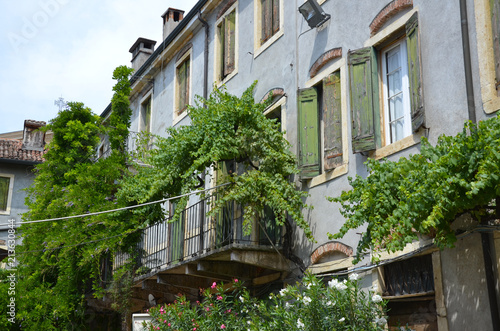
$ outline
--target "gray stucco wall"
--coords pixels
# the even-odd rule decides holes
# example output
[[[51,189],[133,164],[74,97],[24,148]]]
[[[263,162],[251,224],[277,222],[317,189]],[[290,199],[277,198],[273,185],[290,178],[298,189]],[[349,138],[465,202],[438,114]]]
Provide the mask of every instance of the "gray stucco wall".
[[[442,266],[444,295],[447,308],[447,317],[450,330],[493,330],[492,326],[485,275],[483,257],[480,234],[474,234],[457,241],[455,248],[449,249],[445,249],[442,253]]]
[[[34,166],[27,165],[8,163],[0,163],[0,173],[14,175],[14,183],[10,215],[0,215],[0,224],[7,224],[10,219],[14,219],[17,221],[21,221],[21,215],[27,211],[25,203],[26,192],[23,190],[32,184],[34,177],[32,170]],[[8,226],[0,226],[0,239],[7,240],[7,235]]]

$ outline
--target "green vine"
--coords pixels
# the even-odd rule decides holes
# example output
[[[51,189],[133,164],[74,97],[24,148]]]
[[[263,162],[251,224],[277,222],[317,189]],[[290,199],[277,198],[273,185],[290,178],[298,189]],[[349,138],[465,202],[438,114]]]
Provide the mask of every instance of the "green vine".
[[[495,117],[475,124],[468,122],[457,136],[441,136],[435,147],[431,146],[426,139],[422,138],[421,153],[394,162],[385,160],[380,162],[370,158],[366,163],[369,173],[367,178],[358,177],[348,179],[353,189],[343,193],[338,197],[328,198],[329,200],[340,204],[340,210],[346,221],[337,234],[330,235],[331,238],[342,238],[349,230],[367,226],[357,249],[357,258],[371,250],[377,251],[384,250],[391,252],[400,251],[409,243],[417,239],[419,234],[433,237],[438,248],[452,247],[456,240],[456,234],[451,228],[451,224],[460,214],[469,213],[479,221],[488,222],[494,220],[494,201],[500,194],[500,117]]]

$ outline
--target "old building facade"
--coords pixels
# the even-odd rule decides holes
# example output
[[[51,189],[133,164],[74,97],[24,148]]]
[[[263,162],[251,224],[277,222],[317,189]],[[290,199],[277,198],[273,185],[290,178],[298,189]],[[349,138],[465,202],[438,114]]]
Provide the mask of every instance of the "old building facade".
[[[317,243],[309,242],[296,228],[288,247],[310,272],[329,277],[355,271],[362,273],[364,287],[376,285],[389,301],[389,325],[407,324],[418,330],[494,330],[498,323],[500,237],[497,231],[483,235],[475,233],[459,238],[455,248],[440,251],[433,247],[431,238],[423,238],[398,254],[382,254],[381,265],[372,265],[368,256],[356,266],[351,263],[359,238],[358,232],[350,232],[340,241],[329,241],[327,233],[335,233],[344,222],[338,206],[325,199],[350,189],[347,176],[368,175],[364,162],[369,158],[394,160],[419,152],[421,137],[427,137],[433,145],[441,134],[454,135],[462,130],[464,122],[488,119],[500,108],[497,80],[500,54],[498,43],[499,1],[477,0],[437,1],[413,0],[312,1],[320,6],[315,18],[310,1],[260,0],[200,0],[189,13],[170,8],[163,14],[164,40],[157,42],[140,37],[130,50],[133,56],[132,66],[137,69],[131,80],[132,132],[147,131],[162,136],[168,126],[190,125],[186,107],[194,104],[196,95],[207,97],[214,85],[225,85],[230,93],[240,95],[256,79],[255,101],[263,100],[272,92],[273,102],[266,111],[269,117],[278,118],[300,166],[300,176],[294,179],[297,187],[310,193],[306,203],[315,207],[306,214]],[[276,289],[303,271],[284,253],[283,230],[269,228],[267,234],[257,231],[246,237],[240,233],[238,209],[230,210],[228,218],[213,226],[203,215],[209,203],[193,199],[182,225],[164,224],[148,229],[143,242],[145,274],[137,278],[134,311],[139,312],[149,305],[149,293],[159,302],[171,301],[180,286],[195,296],[199,288],[208,286],[211,282],[235,277],[244,278],[260,291]],[[110,107],[101,116],[109,116]]]

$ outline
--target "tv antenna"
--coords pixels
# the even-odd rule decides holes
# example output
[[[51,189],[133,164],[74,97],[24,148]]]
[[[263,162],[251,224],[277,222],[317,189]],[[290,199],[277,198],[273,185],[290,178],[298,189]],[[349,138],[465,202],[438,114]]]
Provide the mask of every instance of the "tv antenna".
[[[58,98],[59,99],[54,101],[54,105],[58,106],[59,107],[59,111],[61,111],[68,108],[68,106],[67,102],[65,102],[63,97],[62,96]]]

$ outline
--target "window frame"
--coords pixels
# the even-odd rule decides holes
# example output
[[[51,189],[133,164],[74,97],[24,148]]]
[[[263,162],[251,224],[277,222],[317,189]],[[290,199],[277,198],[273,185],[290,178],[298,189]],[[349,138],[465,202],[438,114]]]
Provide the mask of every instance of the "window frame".
[[[214,35],[215,44],[214,69],[214,81],[220,86],[228,81],[238,73],[238,56],[239,40],[238,36],[239,32],[238,25],[238,12],[237,7],[239,2],[237,1],[227,9],[225,13],[216,21]],[[234,67],[232,71],[224,77],[223,71],[225,67],[222,65],[222,61],[225,60],[225,49],[226,45],[222,43],[219,29],[224,22],[233,12],[235,16],[234,21]]]
[[[262,0],[255,0],[254,3],[254,58],[256,58],[276,41],[284,34],[284,0],[273,0],[278,1],[279,7],[279,27],[278,31],[274,32],[273,35],[263,42],[261,41],[262,33],[262,17],[263,15]]]
[[[374,100],[374,104],[375,110],[378,106],[378,113],[375,114],[375,142],[376,146],[373,150],[367,151],[367,155],[371,158],[378,160],[389,156],[410,147],[420,143],[421,139],[425,133],[424,128],[417,131],[413,131],[413,117],[412,120],[412,134],[402,139],[391,144],[387,144],[381,140],[385,140],[385,134],[379,131],[383,129],[383,123],[385,123],[383,116],[383,109],[384,105],[382,102],[383,97],[381,89],[378,85],[374,93],[378,96],[378,100]],[[408,38],[405,30],[408,24],[414,15],[418,15],[418,8],[413,8],[394,21],[379,31],[364,43],[364,47],[374,49],[376,63],[374,65],[380,75],[381,70],[379,58],[380,54],[379,50],[384,48],[400,38]],[[381,79],[378,75],[377,78],[373,80],[373,84],[380,85],[382,83]],[[421,55],[419,55],[420,79],[422,81],[422,70]],[[350,112],[352,118],[352,101]],[[418,99],[417,102],[423,102],[422,99]],[[420,53],[420,46],[417,51]],[[350,95],[352,100],[352,95],[352,90]],[[410,94],[413,92],[410,89]],[[426,116],[421,114],[419,116]],[[412,105],[410,105],[412,111]]]
[[[151,90],[147,92],[141,100],[140,103],[140,108],[138,126],[138,132],[146,131],[147,132],[151,132],[152,121],[153,117],[153,99],[152,92],[152,88]],[[145,123],[144,119],[143,121],[143,117],[145,114],[145,110],[148,105],[149,103],[149,123]],[[145,127],[142,126],[144,125]]]
[[[14,185],[15,175],[12,174],[0,173],[0,177],[9,178],[9,186],[7,194],[6,209],[4,210],[0,210],[0,215],[10,215],[11,213],[11,206],[12,202]]]
[[[192,88],[192,46],[177,60],[175,64],[174,75],[174,110],[173,114],[174,118],[173,125],[174,125],[187,116],[187,106],[191,105],[192,93],[191,94]],[[183,65],[188,62],[189,68],[187,76],[188,80],[186,87],[187,91],[187,96],[186,105],[183,109],[179,109],[180,105],[179,106],[180,98],[179,91],[180,89],[178,76],[178,72],[182,65]]]
[[[479,74],[483,109],[486,114],[492,114],[496,112],[500,109],[500,95],[496,88],[495,56],[493,46],[493,37],[491,13],[490,2],[486,0],[474,0],[474,13],[475,17],[476,31],[481,31],[481,33],[477,33],[477,47]]]
[[[280,107],[281,127],[281,129],[283,133],[284,138],[288,140],[287,138],[286,129],[286,109],[287,99],[286,95],[283,95],[269,106],[265,109],[263,113],[266,117],[272,113],[279,107]]]
[[[347,105],[348,75],[347,63],[346,58],[342,57],[334,61],[328,66],[326,66],[313,77],[305,83],[304,88],[310,88],[322,84],[322,82],[334,72],[340,72],[341,95],[342,137],[342,148],[343,152],[342,159],[343,161],[341,165],[331,170],[325,171],[324,168],[324,139],[323,114],[323,109],[318,109],[319,115],[321,115],[319,122],[319,140],[320,152],[319,156],[320,160],[320,171],[319,175],[309,178],[306,182],[309,188],[314,187],[341,176],[347,174],[349,161],[348,124],[347,116],[348,109]],[[318,105],[322,107],[322,102]]]

